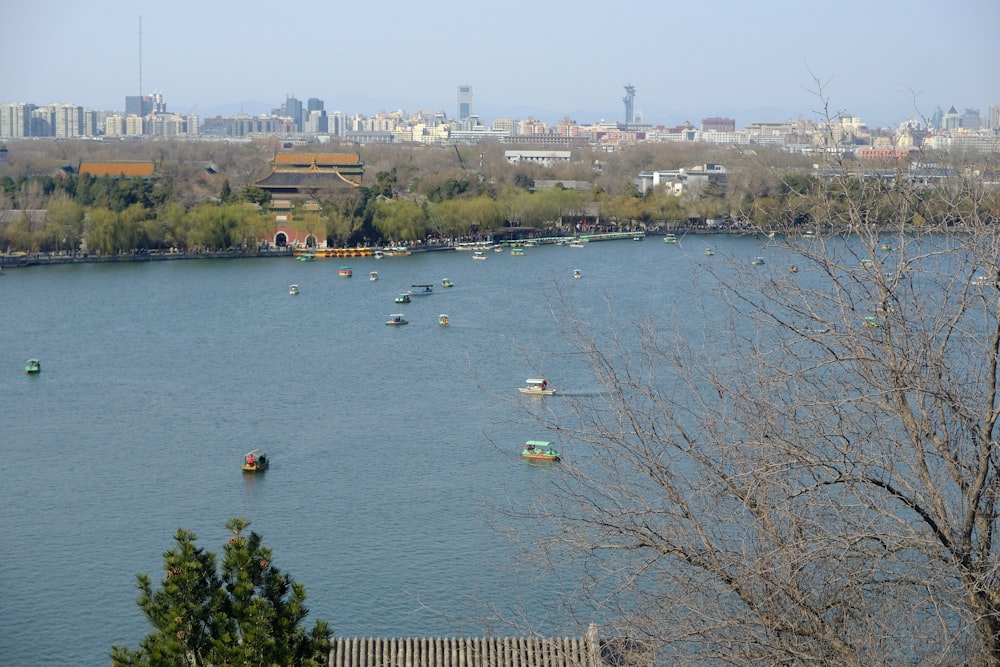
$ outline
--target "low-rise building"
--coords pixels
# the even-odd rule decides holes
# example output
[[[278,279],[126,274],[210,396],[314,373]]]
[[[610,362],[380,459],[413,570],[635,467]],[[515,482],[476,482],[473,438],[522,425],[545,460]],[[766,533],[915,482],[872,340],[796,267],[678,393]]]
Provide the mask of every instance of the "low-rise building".
[[[673,170],[653,170],[641,171],[634,181],[641,194],[645,194],[655,188],[662,187],[670,194],[678,196],[698,190],[711,183],[716,183],[725,187],[727,171],[723,165],[709,163],[697,167],[685,168]]]

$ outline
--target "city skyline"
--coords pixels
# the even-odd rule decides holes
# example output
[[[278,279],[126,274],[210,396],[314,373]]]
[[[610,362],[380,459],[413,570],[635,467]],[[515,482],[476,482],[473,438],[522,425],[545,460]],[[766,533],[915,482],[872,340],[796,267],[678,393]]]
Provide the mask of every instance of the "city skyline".
[[[929,118],[938,107],[985,111],[1000,100],[1000,82],[989,52],[993,28],[1000,23],[1000,4],[989,0],[956,0],[943,13],[939,4],[923,0],[870,3],[847,0],[829,8],[830,15],[812,16],[799,1],[771,0],[764,8],[730,0],[718,0],[707,14],[668,8],[642,13],[604,15],[605,5],[576,4],[572,11],[514,0],[503,5],[503,13],[446,0],[431,13],[413,5],[389,2],[377,14],[358,6],[304,5],[298,14],[273,17],[273,5],[257,2],[198,4],[186,0],[124,13],[120,4],[99,1],[83,5],[44,0],[4,8],[13,29],[0,45],[0,55],[11,64],[0,81],[1,101],[35,103],[70,102],[92,109],[123,110],[126,96],[161,92],[171,112],[199,114],[267,113],[288,97],[325,99],[327,110],[368,115],[384,111],[441,111],[454,119],[458,85],[473,86],[472,113],[483,119],[535,117],[550,123],[569,117],[584,122],[625,121],[624,85],[635,85],[635,120],[669,127],[713,116],[734,117],[741,126],[754,121],[817,117],[823,112],[815,83],[820,80],[832,113],[849,112],[875,127],[892,126],[914,117]]]

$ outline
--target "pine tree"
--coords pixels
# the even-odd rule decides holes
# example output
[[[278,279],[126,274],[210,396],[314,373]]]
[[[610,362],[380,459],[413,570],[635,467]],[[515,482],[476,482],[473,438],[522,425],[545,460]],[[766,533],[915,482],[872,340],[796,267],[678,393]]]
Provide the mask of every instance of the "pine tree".
[[[317,621],[310,633],[302,625],[307,613],[305,588],[272,564],[272,553],[257,533],[243,534],[251,523],[242,517],[233,517],[226,524],[233,535],[225,545],[220,574],[216,566],[216,555],[197,547],[195,533],[181,529],[175,534],[176,547],[164,554],[165,575],[160,588],[154,591],[148,573],[137,576],[139,592],[138,605],[156,630],[143,639],[138,650],[116,645],[111,652],[112,666],[193,667],[208,665],[294,665],[309,666],[325,664],[332,634],[326,621]]]

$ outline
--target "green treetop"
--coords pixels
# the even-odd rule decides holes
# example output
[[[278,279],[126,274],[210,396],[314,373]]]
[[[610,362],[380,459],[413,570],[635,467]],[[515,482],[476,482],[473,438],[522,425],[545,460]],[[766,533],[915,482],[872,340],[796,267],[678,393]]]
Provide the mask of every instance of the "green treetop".
[[[326,663],[332,633],[326,621],[317,621],[311,631],[306,632],[302,624],[307,614],[305,588],[272,564],[271,549],[262,545],[258,533],[243,534],[250,524],[245,518],[231,518],[226,525],[233,535],[224,547],[221,570],[217,571],[215,554],[196,547],[196,534],[180,528],[175,535],[176,547],[164,553],[165,574],[160,588],[154,591],[148,574],[138,574],[139,606],[155,630],[143,639],[138,650],[116,645],[111,652],[112,666],[173,666],[195,667],[205,665],[321,665]]]

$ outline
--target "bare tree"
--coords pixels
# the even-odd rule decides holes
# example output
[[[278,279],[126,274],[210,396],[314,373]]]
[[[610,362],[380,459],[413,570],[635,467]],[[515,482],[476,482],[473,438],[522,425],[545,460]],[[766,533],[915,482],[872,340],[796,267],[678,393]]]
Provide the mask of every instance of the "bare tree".
[[[599,396],[565,396],[567,411],[529,409],[574,455],[564,461],[546,505],[512,505],[513,516],[540,520],[545,537],[528,551],[553,565],[584,573],[570,606],[653,646],[664,664],[1000,665],[1000,562],[996,533],[1000,494],[1000,368],[1000,201],[975,170],[953,169],[933,183],[913,179],[906,169],[873,177],[840,160],[806,191],[788,189],[824,233],[814,236],[787,224],[766,249],[768,264],[706,262],[671,330],[652,319],[603,328],[581,320],[563,303],[567,335],[604,391]]]

